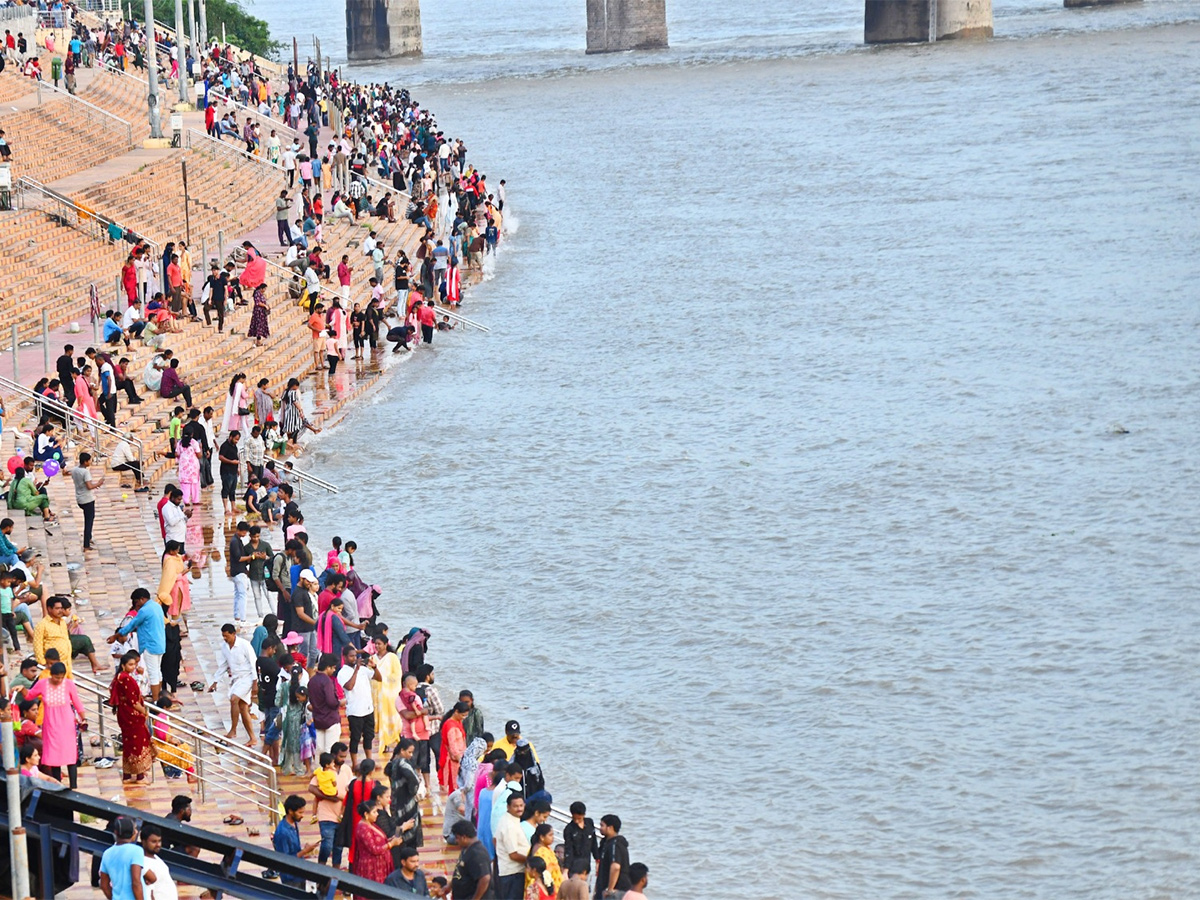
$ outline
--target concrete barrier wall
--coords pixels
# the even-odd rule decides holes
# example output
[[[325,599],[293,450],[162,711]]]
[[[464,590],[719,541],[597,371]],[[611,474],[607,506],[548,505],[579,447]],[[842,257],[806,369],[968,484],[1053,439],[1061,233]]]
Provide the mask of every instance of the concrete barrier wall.
[[[587,54],[665,48],[669,45],[666,21],[666,0],[587,0]]]
[[[347,53],[349,60],[383,59],[420,54],[423,50],[419,0],[346,0]]]
[[[992,0],[935,0],[936,16],[936,35],[938,40],[966,38],[989,38],[993,36]]]

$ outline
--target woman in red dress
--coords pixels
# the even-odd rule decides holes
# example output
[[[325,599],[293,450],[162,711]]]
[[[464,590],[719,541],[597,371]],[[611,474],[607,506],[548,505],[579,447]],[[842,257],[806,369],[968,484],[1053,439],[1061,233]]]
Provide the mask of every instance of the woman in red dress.
[[[376,783],[371,777],[376,766],[372,759],[363,759],[358,763],[357,776],[347,787],[343,816],[339,830],[342,846],[347,847],[347,861],[352,864],[355,858],[357,833],[361,815],[359,810],[362,803],[369,802]]]
[[[389,839],[376,824],[379,806],[369,801],[363,801],[357,809],[360,819],[355,829],[354,840],[355,853],[350,866],[351,873],[380,884],[393,870],[391,848],[400,844],[403,840],[400,836]],[[366,900],[356,896],[355,900]]]
[[[121,732],[123,780],[133,779],[140,782],[153,765],[153,754],[147,720],[147,710],[143,703],[142,693],[134,675],[140,660],[139,652],[131,650],[122,657],[119,671],[111,684],[109,702],[115,710]]]

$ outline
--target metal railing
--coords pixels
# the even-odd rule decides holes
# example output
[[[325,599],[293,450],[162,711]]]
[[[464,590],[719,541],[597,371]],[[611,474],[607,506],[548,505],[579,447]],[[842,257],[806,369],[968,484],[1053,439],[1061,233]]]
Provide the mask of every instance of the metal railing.
[[[335,485],[308,472],[296,468],[291,460],[283,461],[282,467],[276,467],[281,480],[286,482],[293,475],[301,481],[321,488],[330,493],[336,494],[340,491]]]
[[[276,262],[263,256],[269,270],[273,272],[284,284],[285,291],[299,277],[299,286],[302,291],[307,287],[307,282],[303,279],[303,275],[290,267]],[[333,299],[342,299],[341,295],[330,288],[318,285],[318,297],[323,296]],[[300,298],[296,298],[298,303]]]
[[[187,129],[185,139],[187,148],[201,150],[207,147],[218,147],[228,154],[232,154],[244,161],[272,168],[281,174],[285,171],[280,165],[272,163],[264,158],[256,156],[237,146],[225,142],[196,129]]]
[[[411,195],[407,192],[365,174],[360,175],[352,172],[350,175],[350,180],[359,179],[369,185],[374,186],[386,193],[390,193],[398,197],[405,198],[406,201],[411,200]]]
[[[0,21],[17,21],[27,19],[33,19],[37,17],[38,12],[35,8],[28,5],[0,8]]]
[[[200,802],[206,802],[211,792],[223,792],[249,802],[265,813],[272,824],[276,823],[281,799],[276,770],[266,755],[225,737],[176,713],[154,707],[147,701],[147,727],[153,736],[156,718],[167,724],[169,734],[186,745],[192,756],[197,786]],[[80,693],[96,700],[99,735],[103,743],[109,732],[119,735],[119,728],[115,728],[115,714],[108,705],[109,686],[77,670],[71,675]],[[155,767],[151,768],[152,780]]]
[[[112,427],[103,421],[85,415],[60,401],[50,399],[4,376],[0,376],[0,392],[13,394],[32,404],[35,417],[39,422],[46,417],[59,420],[62,424],[68,441],[72,439],[90,441],[98,454],[103,455],[102,435],[114,438],[114,443],[124,441],[135,447],[140,471],[144,471],[144,451],[143,442],[133,435]]]
[[[292,128],[282,119],[276,119],[261,113],[253,106],[233,97],[221,87],[211,86],[208,91],[210,99],[215,97],[218,101],[243,113],[254,116],[259,122],[268,124],[270,128],[298,139],[303,143],[306,139],[300,131]]]
[[[487,326],[463,316],[455,311],[442,307],[437,307],[438,312],[445,315],[458,324],[465,330],[472,328],[482,331],[489,334],[491,329]]]
[[[132,125],[125,120],[65,90],[43,81],[38,81],[37,86],[38,106],[43,104],[42,91],[46,90],[81,105],[86,110],[85,115],[89,124],[97,121],[108,130],[119,131],[124,137],[127,147],[133,147]]]
[[[65,196],[47,187],[27,176],[20,176],[16,185],[19,208],[24,210],[35,209],[58,218],[62,223],[106,244],[115,243],[108,231],[109,226],[114,224],[121,229],[123,236],[126,230],[115,220],[94,210],[83,208]],[[161,251],[157,242],[138,234],[134,234],[153,250],[156,258],[161,257]]]
[[[38,20],[38,28],[47,29],[58,29],[71,28],[73,24],[73,11],[66,6],[58,10],[41,10],[37,12]]]
[[[110,58],[109,64],[98,66],[94,71],[98,73],[102,72],[112,75],[130,79],[137,82],[146,87],[148,92],[149,84],[147,80],[130,72],[115,66],[115,58]]]

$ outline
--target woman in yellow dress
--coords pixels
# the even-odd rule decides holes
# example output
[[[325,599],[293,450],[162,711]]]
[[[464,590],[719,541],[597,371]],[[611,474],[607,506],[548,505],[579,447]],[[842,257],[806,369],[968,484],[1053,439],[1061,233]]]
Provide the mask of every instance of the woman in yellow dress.
[[[402,666],[398,656],[389,649],[386,639],[377,637],[373,642],[377,662],[376,669],[380,675],[380,681],[371,681],[376,718],[376,735],[379,742],[380,754],[390,753],[390,749],[396,744],[402,735],[402,720],[396,706],[396,700],[402,688]]]
[[[153,726],[153,746],[157,760],[162,766],[172,768],[186,774],[189,783],[196,783],[194,757],[190,748],[182,741],[171,734],[171,727],[166,715],[156,714],[152,716]],[[169,710],[173,703],[164,693],[156,705],[161,709]]]
[[[554,838],[553,827],[546,822],[536,827],[531,842],[532,850],[530,857],[541,857],[545,862],[545,876],[551,880],[554,895],[557,896],[563,880],[563,874],[556,855],[552,849]],[[526,872],[526,888],[533,882],[532,873]],[[547,889],[552,886],[546,885]]]

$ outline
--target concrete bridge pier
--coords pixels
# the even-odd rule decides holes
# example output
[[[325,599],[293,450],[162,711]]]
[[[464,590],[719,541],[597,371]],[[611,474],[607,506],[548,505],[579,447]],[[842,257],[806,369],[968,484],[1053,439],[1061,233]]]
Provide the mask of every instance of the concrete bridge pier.
[[[936,40],[988,37],[993,37],[992,0],[865,0],[864,39],[866,43],[926,42]]]
[[[1064,0],[1064,8],[1074,8],[1111,5],[1139,2],[1143,0]]]
[[[347,55],[350,60],[382,59],[421,54],[423,50],[419,0],[346,0]]]
[[[665,5],[666,0],[587,0],[587,31],[586,50],[587,54],[650,49],[665,49],[668,45]]]

